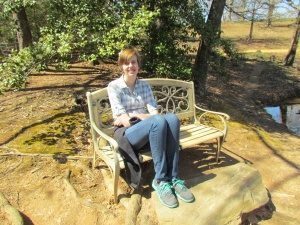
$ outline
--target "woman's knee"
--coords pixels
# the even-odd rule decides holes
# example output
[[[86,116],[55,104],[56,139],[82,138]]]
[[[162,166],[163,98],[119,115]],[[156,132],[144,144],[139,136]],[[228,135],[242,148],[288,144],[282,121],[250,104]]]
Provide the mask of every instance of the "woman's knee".
[[[162,125],[166,124],[166,120],[162,115],[158,114],[157,114],[153,116],[152,115],[153,123]]]
[[[167,114],[166,113],[165,118],[168,122],[168,123],[175,124],[173,123],[178,124],[180,123],[179,119],[176,114],[172,113],[168,113],[170,114]]]
[[[168,124],[173,125],[179,125],[180,123],[179,119],[175,114],[171,113],[163,115],[158,114],[151,117],[153,117],[153,123],[158,125],[160,126],[164,126]]]

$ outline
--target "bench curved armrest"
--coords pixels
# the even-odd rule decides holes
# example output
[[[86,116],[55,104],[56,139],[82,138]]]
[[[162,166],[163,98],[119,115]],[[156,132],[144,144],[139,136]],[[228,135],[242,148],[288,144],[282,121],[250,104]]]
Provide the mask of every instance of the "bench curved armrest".
[[[97,133],[99,135],[109,142],[111,146],[112,146],[114,150],[118,150],[118,143],[111,137],[103,132],[98,128],[94,122],[92,122],[91,125],[93,128]]]
[[[226,122],[226,120],[229,120],[230,118],[230,116],[228,114],[214,111],[207,110],[197,106],[198,105],[195,105],[196,113],[197,111],[197,110],[202,112],[202,114],[198,117],[196,116],[197,121],[201,124],[204,123],[201,121],[205,118],[204,117],[209,115],[210,114],[211,114],[218,117],[216,118],[219,118],[223,128],[221,131],[224,133],[224,141],[226,137],[228,132],[228,126]]]

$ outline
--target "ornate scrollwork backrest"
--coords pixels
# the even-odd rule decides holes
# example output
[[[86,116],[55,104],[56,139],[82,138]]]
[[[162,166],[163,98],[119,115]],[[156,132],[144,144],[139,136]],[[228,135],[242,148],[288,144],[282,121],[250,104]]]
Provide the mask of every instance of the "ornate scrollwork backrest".
[[[191,110],[189,103],[189,93],[187,88],[173,86],[171,85],[153,85],[151,86],[153,93],[154,97],[158,105],[159,112],[162,114],[171,113],[179,114]],[[107,129],[113,127],[113,123],[114,119],[113,119],[111,107],[108,96],[107,94],[103,94],[99,99],[93,100],[92,104],[93,104],[96,116],[95,121],[98,126]]]
[[[152,86],[152,88],[153,94],[158,105],[159,111],[162,114],[171,113],[175,113],[175,114],[187,111],[190,109],[188,98],[188,91],[186,88],[171,86],[165,86],[167,85],[162,86],[156,85],[158,86]]]
[[[95,115],[97,116],[96,121],[98,124],[98,126],[105,128],[109,128],[113,126],[113,123],[114,119],[113,119],[111,107],[108,96],[106,96],[93,101],[93,106],[96,107],[97,114]]]

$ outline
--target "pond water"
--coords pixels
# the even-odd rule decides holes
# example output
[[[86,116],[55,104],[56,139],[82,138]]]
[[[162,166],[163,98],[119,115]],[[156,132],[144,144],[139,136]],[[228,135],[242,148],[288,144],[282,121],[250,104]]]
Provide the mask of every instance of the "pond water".
[[[270,114],[274,120],[278,123],[284,124],[289,129],[295,133],[300,134],[300,99],[298,98],[299,99],[294,99],[289,101],[286,103],[279,106],[275,106],[267,107],[264,108],[268,114]]]

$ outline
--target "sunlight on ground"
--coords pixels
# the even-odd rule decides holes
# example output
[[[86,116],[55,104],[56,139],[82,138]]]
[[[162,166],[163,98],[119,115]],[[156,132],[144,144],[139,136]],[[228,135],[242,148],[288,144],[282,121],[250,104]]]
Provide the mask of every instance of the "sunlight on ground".
[[[76,135],[80,133],[83,128],[80,123],[80,121],[83,121],[84,113],[75,112],[77,113],[70,114],[60,117],[55,118],[47,123],[43,123],[32,126],[27,129],[11,142],[9,143],[8,147],[16,149],[21,152],[26,153],[32,153],[55,154],[76,154],[78,151],[77,147],[76,138],[81,138]]]

